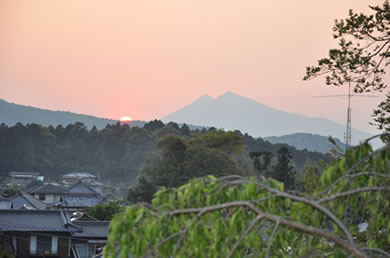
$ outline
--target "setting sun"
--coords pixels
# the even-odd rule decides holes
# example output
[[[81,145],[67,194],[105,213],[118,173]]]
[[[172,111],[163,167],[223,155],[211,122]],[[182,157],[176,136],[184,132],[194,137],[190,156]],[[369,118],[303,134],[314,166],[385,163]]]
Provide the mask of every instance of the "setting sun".
[[[128,116],[125,116],[121,118],[120,121],[121,122],[131,122],[133,119],[132,118]]]

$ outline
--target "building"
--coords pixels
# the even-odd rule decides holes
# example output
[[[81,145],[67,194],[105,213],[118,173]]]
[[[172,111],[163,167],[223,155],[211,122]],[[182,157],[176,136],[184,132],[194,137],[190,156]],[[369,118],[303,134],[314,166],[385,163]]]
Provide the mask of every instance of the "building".
[[[87,184],[93,181],[96,181],[96,176],[86,172],[73,172],[62,176],[63,182],[66,185],[72,185],[78,182],[79,181],[81,181]]]
[[[102,254],[103,248],[107,242],[107,238],[109,226],[110,222],[106,221],[107,222],[101,221],[77,221],[73,223],[83,229],[83,232],[78,232],[73,234],[73,239],[72,243],[74,248],[77,252],[80,257],[89,257],[87,258],[93,257],[97,255]]]
[[[39,172],[16,172],[14,171],[9,173],[9,177],[11,178],[11,183],[13,184],[22,185],[26,185],[30,184],[35,181],[43,181],[44,179],[44,178],[42,175],[41,177]]]
[[[45,203],[46,204],[50,204],[52,205],[59,202],[63,201],[63,196],[67,191],[67,190],[59,186],[57,186],[53,184],[44,184],[46,185],[36,187],[32,189],[27,190],[27,192],[37,199]]]
[[[0,239],[7,250],[11,250],[19,258],[38,256],[42,257],[46,256],[55,257],[72,257],[72,234],[78,232],[82,232],[82,229],[71,222],[63,211],[59,210],[23,210],[0,210],[0,231],[2,231]]]
[[[27,193],[19,193],[9,198],[10,202],[8,210],[9,209],[35,209],[37,210],[46,209],[48,205],[39,200],[35,198],[31,195]]]
[[[0,243],[7,252],[15,254],[17,258],[33,257],[86,258],[91,258],[100,254],[107,241],[109,222],[91,221],[71,221],[69,213],[62,210],[30,210],[23,209],[19,210],[0,210],[0,239]]]
[[[89,207],[97,205],[103,201],[103,196],[90,187],[86,184],[81,181],[79,181],[68,188],[66,192],[62,194],[63,200],[55,204],[55,207],[64,209],[77,210],[83,209],[85,207]]]
[[[6,198],[0,197],[0,209],[10,209],[11,205],[11,200],[8,198]]]

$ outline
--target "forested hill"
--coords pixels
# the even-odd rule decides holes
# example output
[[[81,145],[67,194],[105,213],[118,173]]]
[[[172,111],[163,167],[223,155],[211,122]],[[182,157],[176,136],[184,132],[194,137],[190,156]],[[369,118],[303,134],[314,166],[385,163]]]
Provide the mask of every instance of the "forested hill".
[[[334,146],[328,139],[328,137],[324,136],[306,133],[297,133],[293,134],[278,136],[266,137],[263,139],[273,143],[284,143],[295,147],[300,150],[306,149],[310,151],[317,151],[323,153],[328,153]],[[340,139],[334,138],[335,142],[340,149],[345,149],[345,145]]]
[[[109,125],[100,130],[95,127],[89,129],[82,123],[69,124],[65,127],[60,125],[56,127],[51,126],[47,127],[36,124],[19,124],[9,127],[4,124],[0,124],[0,172],[4,175],[11,171],[38,171],[50,178],[57,178],[63,174],[75,171],[85,171],[95,174],[99,173],[104,181],[110,180],[127,185],[133,184],[148,153],[157,151],[156,141],[163,136],[176,135],[191,139],[216,129],[191,130],[185,125],[180,127],[174,123],[165,124],[156,120],[145,124],[142,128],[119,124]],[[248,157],[247,151],[269,151],[274,153],[286,145],[272,144],[261,139],[256,139],[248,135],[242,135],[243,143],[247,146],[246,151],[241,158],[242,162],[252,162]],[[326,156],[318,152],[300,151],[292,147],[288,147],[294,161],[299,166],[303,166],[307,162],[323,159],[327,160]]]
[[[108,124],[114,124],[118,121],[115,120],[74,113],[63,111],[55,111],[28,106],[21,105],[8,102],[0,98],[0,123],[4,123],[9,126],[14,125],[19,122],[23,124],[35,123],[47,126],[51,125],[56,126],[60,124],[65,125],[71,124],[77,122],[81,122],[89,128],[95,126],[99,129],[104,128]],[[131,125],[141,126],[145,123],[141,121],[133,121]]]

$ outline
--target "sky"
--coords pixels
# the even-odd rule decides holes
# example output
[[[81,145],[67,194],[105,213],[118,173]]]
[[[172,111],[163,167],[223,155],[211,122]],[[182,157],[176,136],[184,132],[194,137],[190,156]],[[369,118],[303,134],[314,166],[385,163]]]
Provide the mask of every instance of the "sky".
[[[318,59],[326,56],[329,49],[336,46],[337,42],[332,39],[332,27],[335,19],[346,18],[349,9],[360,12],[369,12],[368,5],[377,5],[383,2],[378,0],[290,0],[286,1],[264,0],[113,0],[0,0],[0,98],[14,103],[55,110],[62,110],[115,119],[126,115],[138,120],[149,120],[162,117],[192,102],[204,94],[216,97],[229,90],[239,95],[245,96],[277,109],[315,117],[324,117],[345,125],[347,99],[339,98],[311,98],[318,95],[347,94],[347,87],[337,88],[326,86],[322,77],[308,82],[302,81],[306,66],[315,64]],[[371,119],[371,114],[384,94],[378,94],[381,98],[355,98],[352,102],[352,127],[375,133],[374,128],[368,124]]]

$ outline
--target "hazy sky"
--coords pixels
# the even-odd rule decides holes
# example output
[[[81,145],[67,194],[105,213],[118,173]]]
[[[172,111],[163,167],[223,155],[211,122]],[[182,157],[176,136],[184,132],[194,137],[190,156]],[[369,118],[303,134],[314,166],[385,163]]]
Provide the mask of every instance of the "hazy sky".
[[[159,118],[184,106],[204,94],[215,97],[229,90],[241,95],[249,97],[275,108],[308,116],[323,117],[345,124],[346,99],[312,99],[313,95],[346,94],[346,88],[338,89],[326,87],[322,78],[307,82],[301,81],[306,67],[327,54],[328,49],[337,43],[331,38],[334,19],[346,17],[349,9],[368,12],[368,6],[383,3],[379,0],[208,0],[36,0],[0,0],[0,97],[11,102],[51,109],[76,112],[117,119],[126,115],[142,120]],[[374,131],[368,124],[372,110],[380,100],[356,98],[353,102],[352,126],[368,131]]]

